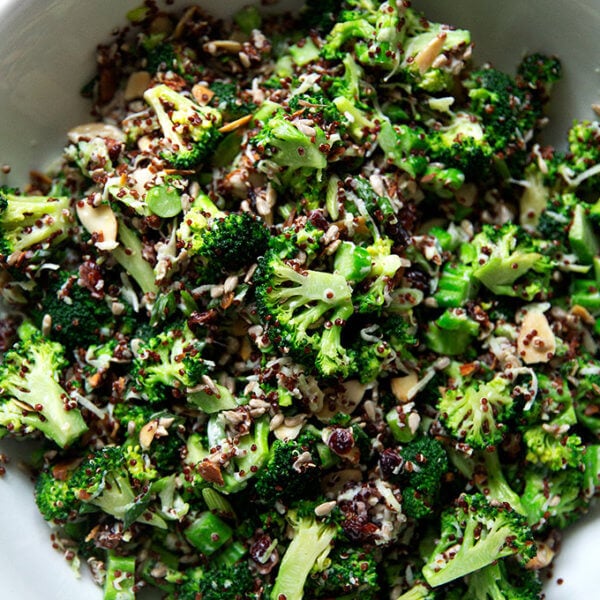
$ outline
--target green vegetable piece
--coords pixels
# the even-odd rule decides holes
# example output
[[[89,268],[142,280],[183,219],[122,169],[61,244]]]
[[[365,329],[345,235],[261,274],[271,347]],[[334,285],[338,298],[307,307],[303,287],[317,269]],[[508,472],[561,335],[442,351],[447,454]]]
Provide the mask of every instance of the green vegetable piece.
[[[597,237],[587,216],[585,207],[581,204],[577,204],[574,208],[573,213],[573,219],[568,236],[571,247],[579,259],[586,264],[591,264],[593,260],[600,252],[600,244]]]
[[[245,6],[235,13],[233,18],[235,22],[242,31],[244,33],[248,35],[255,29],[260,29],[262,21],[262,18],[260,13],[256,6]]]
[[[219,549],[231,539],[233,535],[233,531],[231,527],[221,519],[210,511],[207,511],[202,513],[189,527],[184,530],[184,534],[187,540],[196,548],[206,555],[211,555]]]
[[[103,600],[135,600],[136,595],[134,590],[135,580],[135,556],[118,556],[113,552],[109,552],[108,557]]]
[[[295,44],[289,48],[289,52],[295,64],[301,67],[318,59],[319,57],[319,49],[310,38],[302,39],[302,44]]]
[[[335,273],[342,275],[349,283],[354,284],[364,280],[369,274],[371,270],[371,258],[370,254],[366,248],[353,244],[352,242],[344,241],[339,246],[334,259],[334,269]]]
[[[168,184],[155,186],[148,191],[146,197],[146,201],[151,211],[156,215],[162,218],[169,218],[174,217],[180,213],[182,209],[181,200],[179,192],[176,188]]]

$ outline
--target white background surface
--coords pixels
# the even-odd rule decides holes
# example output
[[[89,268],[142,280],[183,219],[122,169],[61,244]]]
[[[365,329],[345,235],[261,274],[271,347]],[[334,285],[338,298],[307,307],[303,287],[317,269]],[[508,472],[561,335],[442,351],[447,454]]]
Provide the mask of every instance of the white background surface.
[[[42,168],[61,150],[67,128],[88,119],[86,104],[78,98],[79,89],[93,73],[95,44],[109,38],[112,27],[121,23],[124,12],[142,2],[127,0],[0,0],[0,164],[12,164],[11,182],[20,185],[31,167]],[[429,17],[471,29],[476,44],[475,61],[491,61],[500,68],[512,70],[525,51],[542,51],[558,54],[563,60],[566,74],[557,89],[552,106],[552,126],[547,137],[554,143],[561,142],[572,118],[592,118],[591,103],[600,103],[600,0],[434,0],[413,0],[413,7],[425,10]],[[23,600],[101,600],[102,594],[87,577],[77,581],[63,558],[50,548],[49,529],[38,514],[32,498],[30,482],[13,461],[8,468],[8,473],[0,482],[0,599]],[[600,510],[570,532],[547,589],[547,600],[593,600],[600,597],[598,558],[600,554]],[[222,13],[245,3],[231,0],[208,0],[199,3]],[[14,456],[11,443],[0,442],[0,448]],[[555,584],[556,578],[565,579],[562,587]],[[290,0],[283,3],[289,6],[299,3]],[[188,5],[178,0],[174,6]]]

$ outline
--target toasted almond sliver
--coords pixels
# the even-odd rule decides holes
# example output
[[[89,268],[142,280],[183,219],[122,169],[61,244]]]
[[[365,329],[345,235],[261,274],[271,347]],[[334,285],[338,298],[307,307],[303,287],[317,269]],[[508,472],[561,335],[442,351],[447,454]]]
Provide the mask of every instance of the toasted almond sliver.
[[[99,122],[93,122],[91,123],[81,124],[71,129],[67,134],[68,138],[71,142],[76,143],[83,138],[91,139],[97,137],[109,139],[113,139],[119,141],[125,141],[126,137],[124,132],[116,126],[107,123]]]
[[[145,91],[150,86],[151,76],[149,72],[145,71],[136,71],[129,76],[124,92],[124,98],[126,102],[135,99],[142,98]]]
[[[227,133],[239,128],[245,125],[251,121],[254,116],[250,114],[242,117],[236,120],[226,124],[219,128],[219,132],[223,133]]]
[[[103,204],[99,206],[95,207],[84,201],[76,203],[76,210],[78,218],[87,231],[92,234],[97,234],[100,241],[96,243],[97,247],[104,250],[112,250],[118,246],[117,235],[118,223],[115,215],[111,207],[107,204]]]
[[[522,322],[517,341],[517,346],[519,357],[527,364],[531,364],[547,362],[554,356],[556,348],[556,340],[551,328],[546,317],[542,312],[534,310],[529,310],[525,315]]]
[[[140,444],[143,449],[147,449],[150,447],[155,436],[158,428],[158,420],[154,419],[147,423],[142,427],[140,431],[139,438]]]
[[[447,36],[446,32],[441,32],[430,41],[428,45],[419,52],[415,57],[414,62],[417,66],[421,74],[424,74],[431,66],[442,50]]]
[[[400,403],[403,404],[411,400],[410,391],[418,384],[418,376],[416,372],[412,372],[405,376],[393,378],[391,381],[391,389],[393,394]]]
[[[192,88],[191,92],[193,97],[201,105],[207,105],[211,100],[214,96],[214,92],[207,87],[203,85],[199,84],[195,84]]]

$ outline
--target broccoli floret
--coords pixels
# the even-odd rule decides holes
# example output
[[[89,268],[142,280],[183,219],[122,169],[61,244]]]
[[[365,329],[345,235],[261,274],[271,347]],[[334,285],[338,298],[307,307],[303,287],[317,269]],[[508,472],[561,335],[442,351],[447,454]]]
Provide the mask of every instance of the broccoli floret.
[[[305,589],[310,598],[336,598],[357,597],[374,600],[378,597],[378,593],[380,588],[378,578],[377,565],[372,552],[367,549],[359,549],[336,544],[327,558],[328,565],[325,569],[311,572],[307,579]]]
[[[222,117],[219,111],[211,107],[198,105],[188,97],[164,84],[160,84],[146,90],[144,98],[154,111],[163,134],[162,144],[164,149],[161,155],[164,159],[178,169],[193,169],[208,159],[214,150],[221,135],[218,130]]]
[[[255,577],[245,562],[240,562],[232,566],[222,566],[212,565],[207,568],[199,568],[191,569],[184,575],[183,582],[178,583],[175,596],[178,600],[196,600],[200,598],[204,600],[257,600],[261,597],[260,586],[256,586]]]
[[[135,556],[120,556],[113,551],[109,551],[106,563],[106,576],[104,584],[104,591],[103,600],[135,600],[135,572],[136,560]]]
[[[460,451],[450,451],[450,457],[453,464],[461,474],[474,483],[478,489],[490,502],[505,503],[518,513],[527,514],[518,493],[511,486],[505,476],[498,449],[494,447],[489,447],[484,450],[475,451],[468,456]]]
[[[204,359],[202,355],[205,343],[199,340],[187,326],[180,327],[174,326],[141,343],[137,350],[137,356],[132,363],[132,372],[135,385],[145,399],[151,402],[163,402],[173,395],[184,395],[187,401],[210,413],[231,408],[236,408],[237,404],[232,394],[226,387],[207,379],[215,366],[212,362]]]
[[[488,566],[505,557],[518,554],[521,560],[525,562],[536,554],[536,546],[531,532],[522,516],[501,504],[490,504],[482,494],[462,494],[457,500],[454,508],[444,511],[441,518],[440,538],[422,570],[423,575],[430,586],[438,587]]]
[[[429,149],[429,157],[434,162],[440,162],[449,167],[453,167],[461,171],[468,181],[480,181],[489,176],[494,160],[494,151],[486,136],[486,132],[478,118],[467,113],[460,112],[455,114],[450,122],[435,130],[427,136],[427,142]]]
[[[237,85],[232,82],[216,81],[211,83],[210,89],[214,94],[209,104],[220,111],[224,119],[232,121],[240,118],[255,111],[257,107],[253,102],[242,99]]]
[[[322,170],[328,165],[326,156],[319,147],[327,142],[325,135],[319,127],[315,126],[315,135],[311,137],[299,129],[280,108],[276,108],[274,113],[270,114],[256,134],[248,141],[266,157],[282,167],[286,167],[293,170],[298,169],[313,169]]]
[[[569,148],[564,162],[559,168],[561,174],[570,187],[597,194],[600,190],[600,122],[587,120],[575,120],[569,130],[568,135]]]
[[[353,300],[359,313],[379,313],[392,302],[391,290],[393,286],[393,280],[403,263],[401,257],[392,251],[393,241],[389,238],[380,237],[371,245],[365,248],[370,258],[371,264],[370,271],[361,284],[353,293]]]
[[[398,597],[397,600],[436,600],[438,597],[435,591],[425,584],[421,582],[417,582],[415,585]]]
[[[132,484],[126,464],[126,458],[122,447],[115,446],[109,446],[90,452],[69,479],[69,483],[77,499],[84,503],[89,503],[99,508],[104,512],[121,520],[125,519],[127,511],[132,508],[135,503],[137,495]]]
[[[402,493],[402,509],[407,516],[418,519],[430,516],[434,513],[443,481],[444,476],[448,470],[448,461],[447,454],[442,444],[434,438],[427,436],[422,436],[401,447],[399,453],[403,461],[402,471],[400,476]]]
[[[341,334],[344,325],[353,312],[351,287],[341,275],[311,270],[304,270],[282,260],[274,250],[268,250],[259,261],[255,276],[257,305],[260,317],[267,324],[270,338],[283,352],[289,352],[300,361],[309,365],[313,364],[323,376],[348,375],[352,370],[351,358],[341,342]]]
[[[387,120],[383,120],[377,138],[378,143],[389,161],[412,177],[417,178],[425,174],[429,161],[426,156],[427,142],[425,130],[419,127],[406,125],[393,125]]]
[[[468,586],[466,592],[459,597],[468,600],[539,600],[542,589],[542,584],[538,572],[532,569],[526,569],[517,564],[509,563],[509,558],[490,565],[471,573],[467,579]]]
[[[562,65],[560,60],[555,56],[551,56],[536,52],[527,55],[522,59],[517,68],[517,83],[522,87],[528,87],[542,93],[544,99],[550,92],[553,85],[560,80],[562,73]]]
[[[542,467],[528,467],[523,476],[525,483],[521,501],[531,526],[536,529],[545,529],[549,527],[565,527],[579,517],[583,509],[588,507],[582,493],[583,487],[583,474],[578,469],[566,469],[559,471],[551,471]]]
[[[324,32],[328,32],[337,20],[337,16],[343,4],[343,0],[305,0],[301,15],[302,21],[305,26],[311,29]]]
[[[449,431],[453,437],[468,444],[474,448],[483,449],[496,444],[502,440],[506,426],[506,422],[514,413],[515,408],[509,380],[502,375],[498,375],[488,382],[473,381],[454,388],[448,388],[443,391],[438,403],[439,418]]]
[[[64,522],[72,518],[77,515],[80,502],[76,497],[72,488],[68,480],[68,475],[60,479],[56,477],[49,471],[41,471],[37,477],[35,484],[35,500],[38,508],[45,520],[57,523]]]
[[[563,431],[560,424],[549,423],[529,428],[524,432],[523,437],[527,451],[526,458],[532,464],[542,464],[555,471],[568,467],[576,467],[580,465],[585,451],[582,440],[577,434]]]
[[[257,474],[268,459],[269,453],[269,421],[265,417],[257,419],[245,435],[234,434],[226,429],[226,422],[222,414],[215,414],[210,417],[206,426],[206,438],[194,433],[187,439],[185,461],[199,476],[190,481],[189,491],[194,492],[212,484],[218,491],[228,494],[238,492],[246,487],[249,480]],[[215,454],[210,452],[219,447],[219,456],[223,458],[222,462],[214,462]],[[246,416],[243,411],[240,416]]]
[[[425,16],[413,9],[405,9],[403,16],[405,22],[402,58],[400,70],[407,82],[430,93],[442,92],[451,89],[455,80],[455,75],[452,71],[450,64],[456,61],[459,66],[468,56],[471,43],[471,36],[468,30],[451,27],[446,24],[429,21]],[[442,60],[435,60],[441,57],[451,58],[449,62]]]
[[[23,260],[23,254],[36,248],[47,248],[58,244],[67,238],[74,221],[70,198],[63,196],[25,196],[17,194],[13,188],[0,187],[0,263],[6,263],[13,266]],[[34,255],[31,251],[27,259]]]
[[[321,562],[328,556],[337,532],[337,526],[327,524],[311,516],[299,516],[295,511],[289,510],[286,517],[293,531],[293,536],[281,560],[271,595],[272,600],[284,597],[288,600],[302,600],[305,584],[310,573],[317,561]]]
[[[268,459],[255,477],[255,487],[258,497],[261,501],[269,503],[276,499],[286,504],[295,500],[314,496],[319,491],[320,471],[318,454],[315,449],[305,444],[301,444],[294,440],[281,441],[275,440],[270,450]],[[313,458],[307,460],[298,461],[299,457],[308,451]]]
[[[573,213],[575,206],[581,201],[572,193],[566,193],[551,197],[546,204],[545,209],[541,212],[536,227],[537,231],[542,239],[551,240],[556,240],[567,247],[568,239],[568,234],[573,218]]]
[[[482,231],[474,237],[468,249],[463,246],[462,254],[465,262],[474,266],[473,275],[494,294],[519,297],[528,300],[547,294],[552,268],[551,261],[538,251],[533,240],[524,233],[523,229],[511,222],[498,227],[484,225]]]
[[[67,366],[62,345],[47,339],[31,323],[24,323],[19,329],[19,341],[4,356],[0,369],[0,437],[7,435],[28,435],[38,431],[61,447],[69,446],[88,430],[87,425],[75,403],[68,395],[59,382],[63,369]]]
[[[598,436],[600,433],[600,396],[597,391],[600,387],[600,363],[591,356],[582,353],[581,357],[571,365],[567,365],[571,368],[570,374],[578,383],[573,389],[574,397],[574,406],[577,418],[577,422],[594,434]]]
[[[470,98],[470,109],[480,120],[486,132],[486,137],[498,158],[504,158],[508,161],[513,157],[522,157],[532,133],[538,129],[542,117],[541,108],[534,100],[531,91],[519,87],[514,79],[508,74],[491,67],[471,72],[465,84]]]
[[[43,319],[48,315],[51,322],[49,336],[71,350],[80,347],[87,347],[107,339],[113,332],[116,324],[116,320],[108,304],[101,298],[94,298],[89,290],[78,283],[78,273],[71,273],[62,270],[56,279],[53,278],[45,289],[43,297],[40,302],[40,308],[35,310],[39,317],[37,324],[41,327]]]
[[[212,269],[227,271],[237,270],[254,262],[266,250],[269,239],[269,231],[263,221],[250,212],[228,213],[221,211],[205,194],[199,194],[181,220],[177,235],[190,255],[202,257]]]

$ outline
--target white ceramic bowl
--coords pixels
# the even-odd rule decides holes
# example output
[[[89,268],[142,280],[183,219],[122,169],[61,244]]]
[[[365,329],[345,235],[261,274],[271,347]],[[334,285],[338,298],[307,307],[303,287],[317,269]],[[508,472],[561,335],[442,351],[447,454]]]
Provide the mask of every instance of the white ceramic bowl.
[[[126,10],[141,4],[140,0],[0,0],[0,165],[11,164],[12,172],[2,183],[23,184],[30,168],[44,169],[61,150],[65,133],[70,127],[88,119],[86,103],[79,96],[79,89],[94,72],[94,52],[96,43],[109,39],[112,28],[122,23]],[[591,103],[600,103],[600,0],[507,0],[500,2],[493,0],[413,0],[413,5],[430,17],[470,29],[476,42],[475,59],[478,63],[490,61],[500,68],[512,70],[525,51],[542,51],[559,55],[564,63],[564,77],[556,89],[551,110],[552,124],[545,137],[554,144],[561,144],[572,118],[593,118]],[[99,600],[103,595],[82,569],[83,577],[78,581],[60,554],[50,548],[50,531],[37,512],[27,476],[20,472],[14,459],[0,485],[0,597],[18,600],[41,598],[48,600]],[[600,512],[596,511],[569,533],[546,591],[547,600],[592,600],[598,597],[598,570],[596,564],[600,542]],[[197,0],[201,4],[218,16],[225,16],[248,2],[243,0]],[[302,0],[281,0],[272,10],[297,7]],[[16,457],[15,445],[0,441],[0,450]],[[188,5],[188,1],[176,0],[174,7]],[[556,582],[560,577],[565,581],[560,587]]]

